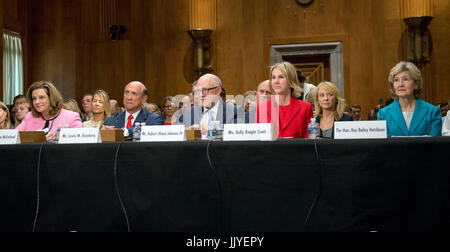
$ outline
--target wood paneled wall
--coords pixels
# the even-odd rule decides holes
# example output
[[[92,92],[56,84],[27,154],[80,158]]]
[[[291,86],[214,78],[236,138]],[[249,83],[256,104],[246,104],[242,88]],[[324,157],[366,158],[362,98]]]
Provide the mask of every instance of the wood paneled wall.
[[[164,96],[190,92],[190,83],[198,77],[193,71],[192,41],[186,32],[189,25],[189,1],[183,0],[29,0],[29,82],[42,79],[52,79],[61,89],[66,98],[75,97],[79,100],[83,94],[101,88],[109,92],[111,96],[121,100],[124,85],[133,80],[140,80],[148,86],[152,102],[160,103]],[[317,0],[307,8],[301,7],[293,0],[217,0],[217,30],[213,33],[215,73],[221,77],[228,94],[238,94],[254,88],[261,81],[268,78],[268,46],[275,43],[291,43],[340,40],[344,42],[345,87],[347,104],[358,103],[362,105],[364,115],[377,104],[380,97],[389,98],[387,78],[390,70],[402,57],[402,36],[405,26],[401,19],[400,0]],[[430,102],[435,103],[450,98],[450,88],[446,81],[450,76],[449,44],[450,40],[450,9],[448,0],[434,0],[434,18],[430,28],[434,40],[432,62],[423,70],[427,86],[423,97]],[[114,42],[105,39],[104,33],[107,28],[104,20],[110,20],[125,25],[128,31],[122,36],[122,40]]]

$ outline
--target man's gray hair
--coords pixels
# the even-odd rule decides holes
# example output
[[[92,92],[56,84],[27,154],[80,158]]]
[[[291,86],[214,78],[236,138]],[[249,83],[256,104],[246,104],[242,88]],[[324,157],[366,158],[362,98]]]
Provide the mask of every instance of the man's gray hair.
[[[221,79],[217,76],[213,74],[207,74],[203,75],[200,79],[211,79],[215,81],[213,82],[215,82],[217,86],[222,87],[222,83]]]

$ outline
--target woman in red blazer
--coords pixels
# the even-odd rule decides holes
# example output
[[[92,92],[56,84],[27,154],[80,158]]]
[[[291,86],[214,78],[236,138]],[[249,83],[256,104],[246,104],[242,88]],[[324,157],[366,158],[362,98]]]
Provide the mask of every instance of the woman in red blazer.
[[[271,68],[270,87],[275,96],[271,100],[258,104],[256,119],[257,117],[257,123],[269,123],[273,122],[278,128],[278,137],[283,138],[308,138],[308,125],[313,115],[312,105],[309,103],[295,99],[301,96],[303,90],[300,87],[295,67],[290,62],[283,62],[275,65]]]

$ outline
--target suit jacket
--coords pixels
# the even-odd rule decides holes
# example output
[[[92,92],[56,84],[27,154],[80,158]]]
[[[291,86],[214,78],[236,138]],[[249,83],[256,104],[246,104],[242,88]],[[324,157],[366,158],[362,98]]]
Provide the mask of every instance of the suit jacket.
[[[236,106],[228,104],[224,104],[220,99],[219,104],[218,113],[216,119],[218,121],[222,124],[234,124],[243,123],[245,119],[244,120],[245,113],[239,113],[240,109]],[[201,124],[200,123],[205,108],[196,106],[185,110],[180,116],[177,120],[177,125],[184,125],[187,127],[197,124]]]
[[[350,115],[344,113],[341,119],[339,120],[340,122],[345,121],[353,121],[353,117]],[[317,116],[319,117],[316,117],[316,121],[320,126],[320,123],[321,117]],[[332,138],[333,140],[334,138],[334,125],[333,123]],[[320,137],[322,138],[323,136],[322,135],[322,131]]]
[[[390,105],[380,110],[378,114],[378,120],[385,120],[387,124],[388,137],[397,136],[441,136],[442,132],[442,116],[439,108],[428,103],[420,99],[417,99],[414,113],[411,122],[409,130],[408,129],[402,113],[399,101],[397,100]]]
[[[133,127],[128,129],[129,131],[129,135],[132,136],[133,129],[134,127],[136,122],[141,123],[145,122],[147,126],[158,125],[164,125],[164,119],[160,116],[154,113],[149,112],[144,109],[141,109],[141,110],[133,125]],[[125,118],[126,112],[122,112],[107,118],[104,123],[105,126],[113,126],[116,128],[125,128]]]
[[[68,126],[71,128],[82,128],[81,120],[79,114],[68,110],[62,109],[57,117],[53,120],[49,120],[49,132],[56,132],[59,126],[63,127]],[[42,117],[34,117],[30,111],[26,116],[22,122],[17,128],[20,131],[35,131],[42,130],[46,123],[46,120],[42,119]]]
[[[290,110],[288,114],[290,118],[281,118],[281,121],[289,122],[281,127],[279,125],[279,119],[276,113],[272,113],[272,111],[278,111],[278,107],[275,105],[273,100],[271,100],[258,104],[257,110],[256,121],[258,123],[268,123],[275,122],[278,128],[278,137],[308,138],[308,125],[313,115],[312,105],[310,103],[295,99],[296,98],[291,98],[289,108]]]

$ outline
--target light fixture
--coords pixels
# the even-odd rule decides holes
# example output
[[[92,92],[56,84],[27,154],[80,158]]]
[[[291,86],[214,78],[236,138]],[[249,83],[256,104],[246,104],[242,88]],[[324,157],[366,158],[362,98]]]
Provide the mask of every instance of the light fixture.
[[[195,45],[194,50],[194,70],[200,75],[214,71],[212,65],[213,51],[213,47],[211,39],[211,35],[216,28],[216,13],[217,5],[216,0],[190,0],[190,21],[188,33],[193,40]]]
[[[432,41],[430,32],[427,28],[430,24],[433,18],[433,0],[401,0],[402,8],[402,17],[408,28],[405,34],[405,52],[407,60],[421,66],[429,62],[432,48]]]

